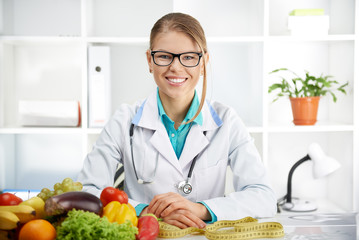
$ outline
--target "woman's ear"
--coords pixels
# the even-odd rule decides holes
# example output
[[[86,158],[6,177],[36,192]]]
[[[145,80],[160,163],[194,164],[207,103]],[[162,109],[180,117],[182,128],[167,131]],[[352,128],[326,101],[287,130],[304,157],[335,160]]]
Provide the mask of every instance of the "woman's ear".
[[[153,72],[152,65],[153,67],[152,60],[150,49],[149,48],[146,52],[146,55],[149,68],[149,72],[151,73]]]

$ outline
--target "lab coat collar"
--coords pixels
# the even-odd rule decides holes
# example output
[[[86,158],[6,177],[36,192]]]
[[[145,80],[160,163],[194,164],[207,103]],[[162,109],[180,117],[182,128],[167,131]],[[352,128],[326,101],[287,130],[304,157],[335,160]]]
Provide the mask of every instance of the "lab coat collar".
[[[143,103],[138,110],[135,116],[132,121],[132,123],[140,127],[156,130],[158,129],[159,123],[157,123],[161,121],[158,111],[157,102],[157,93],[155,90]],[[222,122],[218,115],[212,107],[209,101],[206,101],[202,109],[203,123],[201,127],[202,132],[207,131],[213,130],[221,126]],[[156,119],[156,121],[153,120]]]
[[[157,97],[156,92],[153,92],[142,104],[137,111],[132,121],[132,123],[140,127],[156,130],[158,126],[158,121],[161,121],[158,112],[157,101]]]

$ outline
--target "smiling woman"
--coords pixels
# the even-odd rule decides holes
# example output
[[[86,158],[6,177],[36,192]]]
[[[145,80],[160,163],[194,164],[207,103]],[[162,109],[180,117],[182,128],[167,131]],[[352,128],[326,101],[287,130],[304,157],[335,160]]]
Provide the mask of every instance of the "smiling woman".
[[[184,64],[178,54],[184,53],[197,53],[199,58],[197,64],[189,66],[184,69],[189,71],[194,70],[192,72],[194,79],[198,81],[194,83],[191,81],[192,85],[188,84],[190,88],[193,84],[197,85],[200,76],[203,75],[203,79],[202,96],[198,110],[191,120],[193,120],[199,115],[200,111],[204,104],[207,87],[207,79],[206,66],[208,59],[207,43],[204,31],[200,23],[194,18],[185,14],[177,13],[175,14],[167,14],[156,22],[151,31],[150,40],[150,50],[147,51],[147,59],[149,63],[150,71],[151,72],[155,69],[151,66],[151,62],[149,58],[149,51],[153,52],[157,50],[167,51],[178,55],[173,55],[172,56],[172,61],[178,56],[179,63]],[[167,79],[182,79],[178,82],[183,82],[188,79],[185,77],[173,76],[169,75]],[[188,107],[188,98],[184,105]],[[199,68],[190,69],[196,67],[200,64]],[[154,77],[157,84],[156,76],[154,73]],[[202,56],[206,56],[201,60]],[[172,64],[174,67],[178,65]],[[162,48],[158,48],[159,45]],[[198,75],[198,70],[200,74]]]
[[[153,74],[154,78],[159,90],[159,96],[162,102],[165,111],[172,120],[177,123],[175,127],[178,127],[182,122],[192,101],[194,94],[194,90],[199,80],[200,75],[204,72],[205,63],[201,59],[202,55],[208,58],[207,54],[201,52],[201,48],[198,43],[197,43],[185,33],[169,29],[167,32],[158,34],[150,43],[151,49],[147,51],[147,58],[150,70]],[[205,95],[206,79],[203,79],[204,85],[202,99],[200,107],[192,120],[197,117],[203,105]],[[182,102],[182,104],[178,104],[178,102]]]
[[[164,16],[155,23],[151,31],[149,48],[146,54],[149,69],[158,87],[146,100],[133,105],[122,104],[105,127],[95,145],[92,152],[88,154],[78,180],[83,183],[84,189],[98,195],[105,187],[114,185],[114,177],[118,164],[123,164],[125,173],[124,190],[128,195],[130,204],[134,206],[138,215],[150,213],[162,218],[165,222],[182,228],[191,227],[204,228],[205,224],[219,220],[239,219],[247,216],[258,217],[272,217],[276,212],[276,198],[270,186],[266,171],[251,137],[240,118],[233,109],[215,101],[205,101],[207,80],[206,67],[209,57],[205,35],[200,23],[191,16],[180,13],[171,13]],[[232,168],[234,192],[224,197],[227,167]],[[202,95],[199,101],[195,88],[203,75]]]

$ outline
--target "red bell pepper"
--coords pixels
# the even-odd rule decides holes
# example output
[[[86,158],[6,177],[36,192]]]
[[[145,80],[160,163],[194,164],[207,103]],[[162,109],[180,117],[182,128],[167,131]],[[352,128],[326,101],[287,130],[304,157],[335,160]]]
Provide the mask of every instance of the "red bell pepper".
[[[151,214],[146,214],[148,215],[141,216],[138,220],[138,226],[137,224],[138,230],[138,234],[136,235],[136,239],[139,240],[155,240],[157,237],[159,233],[159,224],[157,219],[155,215]]]

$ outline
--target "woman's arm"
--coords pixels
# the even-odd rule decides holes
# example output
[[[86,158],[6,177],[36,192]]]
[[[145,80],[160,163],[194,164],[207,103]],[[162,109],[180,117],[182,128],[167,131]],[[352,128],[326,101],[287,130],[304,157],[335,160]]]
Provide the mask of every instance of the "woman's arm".
[[[228,159],[233,175],[233,180],[234,192],[227,195],[226,197],[222,196],[202,201],[216,214],[218,220],[225,220],[238,219],[249,216],[254,217],[273,217],[276,212],[276,197],[270,185],[267,171],[255,146],[253,138],[249,134],[241,120],[234,111],[228,111],[223,124],[223,131],[227,131],[226,135],[229,137],[229,144]]]
[[[121,108],[116,112],[103,129],[100,135],[96,141],[90,153],[86,157],[83,164],[83,167],[79,174],[77,179],[84,185],[84,191],[87,191],[99,197],[103,188],[110,186],[113,186],[116,170],[119,163],[122,163],[123,154],[120,147],[124,145],[124,137],[125,131],[129,124],[126,124],[128,116],[126,117],[123,115],[130,115],[124,113],[129,112],[128,107],[122,105]]]

